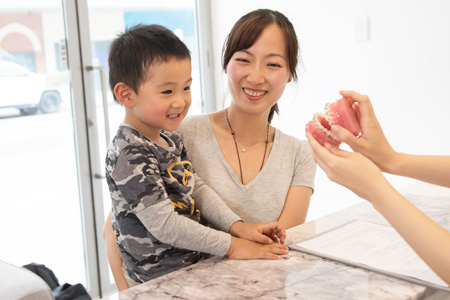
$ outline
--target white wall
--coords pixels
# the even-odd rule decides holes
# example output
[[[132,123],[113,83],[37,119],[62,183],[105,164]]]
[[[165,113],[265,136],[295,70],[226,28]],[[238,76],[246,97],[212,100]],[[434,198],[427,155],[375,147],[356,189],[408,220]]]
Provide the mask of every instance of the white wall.
[[[304,140],[304,126],[315,112],[323,110],[324,104],[339,98],[338,89],[351,89],[369,95],[387,137],[395,149],[402,152],[421,154],[450,154],[449,114],[450,110],[450,0],[382,0],[378,1],[362,0],[300,0],[256,1],[216,0],[211,2],[213,42],[218,107],[222,107],[225,83],[220,65],[221,49],[226,36],[235,21],[245,13],[258,8],[268,8],[278,10],[286,15],[294,25],[299,39],[304,66],[298,84],[290,87],[280,101],[281,117],[275,120],[274,125],[289,134]],[[328,180],[319,168],[316,178],[316,191],[312,199],[308,221],[361,201],[350,192]],[[356,41],[356,21],[366,17],[369,23],[369,39],[365,41]],[[412,180],[388,175],[389,180],[398,188],[408,185]]]

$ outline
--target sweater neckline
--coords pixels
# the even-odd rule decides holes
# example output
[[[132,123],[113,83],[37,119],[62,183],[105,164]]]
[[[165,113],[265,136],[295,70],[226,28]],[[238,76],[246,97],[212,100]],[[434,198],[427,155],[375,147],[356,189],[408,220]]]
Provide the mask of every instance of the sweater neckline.
[[[280,141],[280,132],[276,127],[275,130],[274,137],[274,141],[273,145],[266,162],[263,167],[257,175],[249,182],[245,185],[241,182],[237,175],[234,172],[232,168],[226,159],[219,145],[210,119],[208,114],[205,115],[207,126],[209,133],[215,138],[212,141],[214,145],[215,151],[219,157],[219,159],[225,167],[229,173],[234,182],[240,189],[245,190],[251,189],[264,175],[266,171],[272,163],[274,157],[278,149]]]

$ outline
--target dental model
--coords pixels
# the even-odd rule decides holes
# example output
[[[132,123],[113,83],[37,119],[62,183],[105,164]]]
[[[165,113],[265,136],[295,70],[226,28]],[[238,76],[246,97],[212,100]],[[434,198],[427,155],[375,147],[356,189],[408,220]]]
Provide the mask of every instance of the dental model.
[[[306,124],[305,130],[313,135],[316,140],[323,146],[325,142],[338,146],[342,143],[331,133],[331,125],[338,125],[345,128],[351,132],[356,136],[359,136],[361,132],[361,128],[357,120],[355,111],[352,108],[352,102],[348,99],[342,98],[332,103],[325,104],[325,114],[319,113],[314,114],[313,120],[312,120]]]

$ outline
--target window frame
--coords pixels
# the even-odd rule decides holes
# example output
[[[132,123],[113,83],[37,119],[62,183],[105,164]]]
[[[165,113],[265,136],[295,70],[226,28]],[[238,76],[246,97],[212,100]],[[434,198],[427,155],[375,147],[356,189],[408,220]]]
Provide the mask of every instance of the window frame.
[[[104,297],[117,291],[114,283],[110,284],[109,275],[109,268],[105,244],[102,237],[103,225],[105,221],[103,204],[102,185],[104,178],[104,161],[99,155],[99,135],[96,114],[94,76],[99,76],[87,68],[91,65],[92,60],[88,5],[87,0],[72,1],[68,0],[62,0],[65,25],[69,70],[72,82],[71,94],[72,98],[72,107],[74,116],[75,142],[77,149],[77,159],[80,187],[82,218],[82,226],[86,266],[87,288],[92,298]],[[201,86],[201,92],[203,104],[203,112],[208,113],[216,110],[212,53],[211,17],[209,0],[196,0],[195,18],[198,37]]]

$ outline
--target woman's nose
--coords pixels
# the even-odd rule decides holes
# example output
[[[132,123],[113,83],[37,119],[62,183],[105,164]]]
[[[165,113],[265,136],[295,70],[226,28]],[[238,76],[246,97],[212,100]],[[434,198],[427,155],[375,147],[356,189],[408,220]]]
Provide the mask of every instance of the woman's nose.
[[[259,84],[264,83],[265,80],[263,71],[262,71],[260,67],[256,66],[252,66],[254,67],[250,68],[249,73],[247,77],[247,80],[251,83],[256,85]]]

